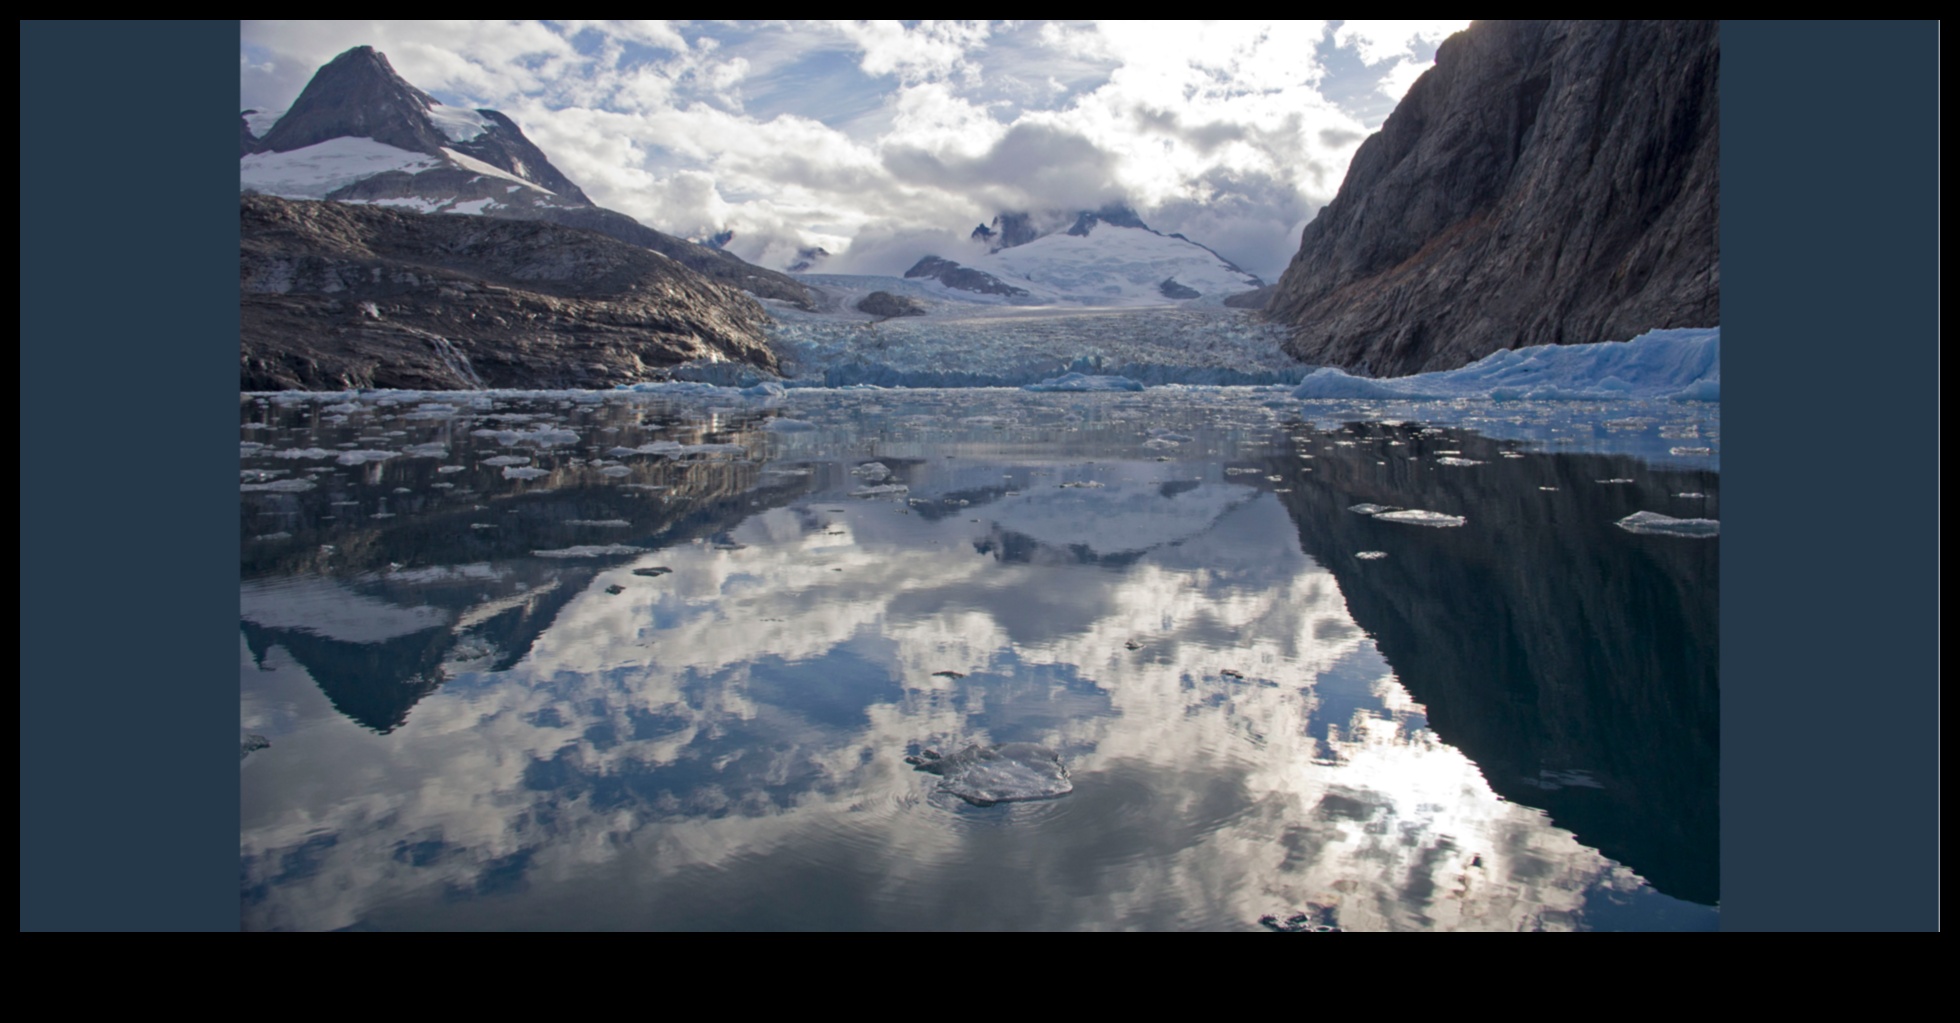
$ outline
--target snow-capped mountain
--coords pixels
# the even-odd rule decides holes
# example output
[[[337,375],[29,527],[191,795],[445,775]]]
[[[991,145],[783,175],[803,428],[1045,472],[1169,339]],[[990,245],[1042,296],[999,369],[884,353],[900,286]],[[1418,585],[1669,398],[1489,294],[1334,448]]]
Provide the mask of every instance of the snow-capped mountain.
[[[275,117],[253,110],[240,115],[247,153],[241,156],[241,187],[286,198],[333,199],[433,211],[484,213],[514,206],[590,207],[593,203],[538,150],[509,118],[493,110],[473,110],[447,106],[401,79],[381,53],[363,45],[345,52],[318,71],[291,108]]]
[[[1218,301],[1265,286],[1264,282],[1204,246],[1178,234],[1167,235],[1151,229],[1129,208],[1115,205],[1070,215],[1007,213],[973,229],[970,249],[954,258],[935,255],[923,258],[904,275],[909,279],[931,281],[948,290],[995,297],[1000,301],[1132,306],[1168,304],[1199,299]]]
[[[318,71],[289,110],[241,112],[240,192],[385,206],[425,213],[470,214],[545,221],[590,230],[664,254],[701,274],[759,295],[809,307],[817,301],[805,286],[786,275],[751,265],[735,255],[656,231],[626,215],[597,206],[536,147],[510,118],[494,110],[449,107],[402,79],[378,50],[363,45],[346,51]]]

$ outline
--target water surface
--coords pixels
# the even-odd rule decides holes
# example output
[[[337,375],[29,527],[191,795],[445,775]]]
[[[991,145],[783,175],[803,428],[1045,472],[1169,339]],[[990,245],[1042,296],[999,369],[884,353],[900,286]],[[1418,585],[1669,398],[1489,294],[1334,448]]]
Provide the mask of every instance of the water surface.
[[[247,929],[1712,929],[1717,898],[1716,540],[1636,534],[1614,524],[1635,511],[1719,519],[1713,407],[1666,404],[1614,410],[1492,405],[1402,422],[1390,406],[1305,406],[1271,390],[1236,388],[1088,395],[993,390],[658,394],[247,396],[242,405],[241,697],[241,774],[242,916]],[[1039,742],[1067,761],[1074,791],[1055,800],[976,807],[944,794],[905,755],[968,743]],[[1365,502],[1461,517],[1459,527],[1398,523],[1349,510]]]

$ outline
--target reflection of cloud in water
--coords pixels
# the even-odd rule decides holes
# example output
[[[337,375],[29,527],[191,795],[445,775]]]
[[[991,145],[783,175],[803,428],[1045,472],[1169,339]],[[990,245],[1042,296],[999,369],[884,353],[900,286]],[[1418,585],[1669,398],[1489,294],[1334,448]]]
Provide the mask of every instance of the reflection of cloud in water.
[[[1350,619],[1334,579],[1301,553],[1284,509],[1242,487],[1063,489],[1051,485],[973,515],[928,520],[885,504],[760,512],[732,533],[742,550],[687,544],[600,570],[509,671],[462,675],[426,699],[392,738],[359,732],[332,714],[296,664],[273,655],[250,681],[245,724],[276,744],[241,767],[258,775],[244,802],[245,913],[253,926],[316,929],[357,924],[507,928],[511,919],[602,927],[1245,927],[1264,914],[1332,904],[1346,929],[1569,927],[1590,886],[1634,881],[1533,811],[1495,798],[1472,763],[1422,729],[1422,716]],[[980,811],[939,806],[901,756],[909,742],[1042,741],[1065,752],[1077,790],[1052,804]],[[975,546],[999,528],[1051,545],[1148,552],[1125,566],[1000,561]],[[1085,610],[1058,628],[1032,628],[1013,609],[1064,605]],[[657,563],[673,573],[646,579],[630,569]]]

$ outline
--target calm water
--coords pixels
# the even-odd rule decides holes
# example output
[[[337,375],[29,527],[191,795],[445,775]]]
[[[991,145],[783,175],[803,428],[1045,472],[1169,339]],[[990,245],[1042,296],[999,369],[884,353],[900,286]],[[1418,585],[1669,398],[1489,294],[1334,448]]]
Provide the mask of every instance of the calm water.
[[[786,398],[449,395],[242,401],[241,912],[246,929],[1259,929],[1424,930],[1713,929],[1717,899],[1717,539],[1635,534],[1614,524],[1634,511],[1719,519],[1713,409],[1656,405],[1576,424],[1517,406],[1435,428],[1354,405],[1315,414],[1277,392],[1239,389],[1080,396],[984,390],[796,392]],[[1065,797],[979,807],[950,796],[905,756],[969,743],[1039,742],[1061,754],[1075,786]],[[1462,517],[1461,526],[1430,527],[1350,511],[1363,502]],[[1537,433],[1563,442],[1535,452],[1515,438]]]

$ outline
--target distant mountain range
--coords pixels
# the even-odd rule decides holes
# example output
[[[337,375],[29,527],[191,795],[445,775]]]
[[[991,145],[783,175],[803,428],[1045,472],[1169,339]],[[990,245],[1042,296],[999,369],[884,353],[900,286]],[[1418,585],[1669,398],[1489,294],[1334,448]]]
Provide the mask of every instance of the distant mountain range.
[[[814,309],[822,300],[794,278],[746,262],[731,253],[659,232],[624,214],[597,206],[539,150],[510,118],[494,110],[448,107],[402,79],[380,52],[365,45],[348,50],[318,70],[293,105],[283,112],[248,110],[241,113],[240,190],[281,197],[367,204],[428,213],[467,214],[547,222],[592,231],[668,256],[694,272],[759,296]]]
[[[1000,214],[989,224],[977,225],[968,237],[973,247],[957,260],[938,255],[925,256],[904,274],[905,278],[932,281],[947,289],[1015,301],[1060,302],[1094,305],[1156,305],[1210,297],[1221,301],[1265,286],[1262,281],[1210,249],[1179,234],[1164,234],[1148,227],[1133,209],[1114,203],[1093,211]]]

